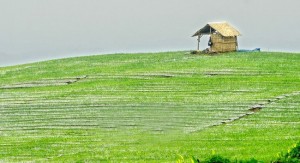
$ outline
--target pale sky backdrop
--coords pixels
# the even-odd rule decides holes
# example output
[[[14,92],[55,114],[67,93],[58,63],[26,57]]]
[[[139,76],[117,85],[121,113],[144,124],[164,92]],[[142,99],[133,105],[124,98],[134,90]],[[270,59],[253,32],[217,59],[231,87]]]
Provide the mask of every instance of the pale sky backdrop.
[[[129,52],[150,52],[184,50],[191,50],[196,48],[196,39],[190,36],[208,22],[221,21],[228,21],[243,34],[239,39],[239,44],[241,49],[251,49],[259,47],[266,51],[281,51],[300,52],[300,34],[299,30],[300,22],[300,0],[215,0],[211,1],[197,0],[0,0],[0,67],[10,65],[66,57],[97,54]],[[202,41],[201,49],[206,48],[207,42]]]

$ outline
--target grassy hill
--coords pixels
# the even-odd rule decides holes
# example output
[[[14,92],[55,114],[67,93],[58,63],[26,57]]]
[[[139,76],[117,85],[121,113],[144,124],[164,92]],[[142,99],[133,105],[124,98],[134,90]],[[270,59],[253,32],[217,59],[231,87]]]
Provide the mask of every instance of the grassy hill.
[[[300,54],[280,53],[233,53],[211,56],[190,55],[183,52],[167,52],[148,54],[122,54],[81,57],[64,59],[0,68],[0,162],[29,161],[46,162],[87,162],[109,161],[118,162],[174,162],[180,154],[186,158],[193,156],[200,158],[206,158],[210,156],[212,151],[232,159],[246,159],[254,157],[260,160],[267,161],[276,158],[277,154],[285,150],[300,140]]]

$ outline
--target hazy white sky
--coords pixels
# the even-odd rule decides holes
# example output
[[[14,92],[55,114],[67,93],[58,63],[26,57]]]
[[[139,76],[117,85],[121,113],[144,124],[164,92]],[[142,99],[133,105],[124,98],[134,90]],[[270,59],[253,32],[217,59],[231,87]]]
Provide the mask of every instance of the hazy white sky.
[[[287,51],[300,52],[300,33],[298,29],[300,22],[300,0],[217,0],[211,1],[191,0],[72,0],[0,0],[0,66],[10,65],[50,59],[82,55],[122,52],[138,52],[159,51],[190,50],[196,48],[196,39],[190,36],[208,22],[219,21],[227,21],[237,28],[243,34],[239,39],[240,48],[253,48],[260,47],[264,50],[277,51]],[[203,41],[201,45],[202,50],[206,47],[207,43]]]

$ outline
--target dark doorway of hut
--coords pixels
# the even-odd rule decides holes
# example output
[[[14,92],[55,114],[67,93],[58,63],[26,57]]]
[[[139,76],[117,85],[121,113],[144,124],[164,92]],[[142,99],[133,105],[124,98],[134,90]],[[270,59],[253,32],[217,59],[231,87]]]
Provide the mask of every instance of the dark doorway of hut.
[[[208,53],[210,46],[209,47],[210,36],[208,35],[203,35],[199,37],[201,38],[200,39],[199,42],[197,37],[197,50],[191,52],[194,52],[194,54],[207,53]]]
[[[192,49],[191,54],[215,54],[218,52],[215,52],[211,51],[211,47],[213,44],[212,39],[211,41],[211,36],[209,35],[200,35],[202,36],[198,36],[197,41],[197,50],[193,50]]]

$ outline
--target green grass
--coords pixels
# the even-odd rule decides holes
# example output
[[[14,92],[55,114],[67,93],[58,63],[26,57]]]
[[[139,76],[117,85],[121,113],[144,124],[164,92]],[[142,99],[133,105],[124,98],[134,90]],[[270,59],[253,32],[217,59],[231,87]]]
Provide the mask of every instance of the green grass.
[[[266,104],[261,111],[233,122],[220,125],[224,121],[249,113],[251,106],[268,101],[282,95],[300,91],[300,54],[282,53],[231,53],[213,56],[190,55],[183,52],[167,52],[148,54],[120,54],[71,58],[0,68],[0,162],[20,162],[29,161],[46,162],[97,162],[101,161],[124,162],[174,162],[179,154],[186,158],[193,156],[203,159],[208,158],[213,151],[230,159],[248,159],[253,157],[266,162],[276,158],[278,153],[284,151],[300,140],[300,95],[295,95]],[[67,85],[67,81],[74,81],[80,78],[77,82]]]

